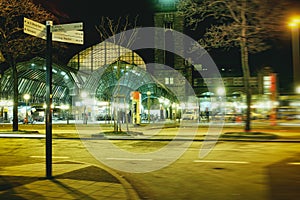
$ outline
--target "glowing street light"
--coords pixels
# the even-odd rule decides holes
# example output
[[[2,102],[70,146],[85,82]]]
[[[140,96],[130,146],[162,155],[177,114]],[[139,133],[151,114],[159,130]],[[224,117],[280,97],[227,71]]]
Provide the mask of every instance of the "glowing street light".
[[[296,86],[296,87],[295,91],[296,89],[296,94],[300,94],[300,85]]]
[[[216,90],[217,95],[222,96],[224,96],[226,93],[226,91],[224,87],[218,87]]]

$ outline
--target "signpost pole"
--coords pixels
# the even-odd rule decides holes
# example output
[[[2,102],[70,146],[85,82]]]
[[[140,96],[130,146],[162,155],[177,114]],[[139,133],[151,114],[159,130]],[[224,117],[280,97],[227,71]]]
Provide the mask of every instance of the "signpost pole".
[[[83,31],[78,31],[83,29],[83,22],[69,24],[59,25],[53,26],[53,21],[46,21],[46,26],[38,22],[25,18],[24,19],[24,33],[37,37],[44,39],[46,39],[46,108],[45,113],[46,135],[46,178],[50,179],[54,178],[52,176],[52,108],[51,110],[52,102],[52,41],[56,41],[77,44],[83,44],[83,38],[84,34]]]
[[[52,100],[52,38],[51,27],[53,23],[52,21],[47,21],[46,24],[46,122],[46,173],[46,178],[51,179],[52,177],[52,114],[51,110]]]

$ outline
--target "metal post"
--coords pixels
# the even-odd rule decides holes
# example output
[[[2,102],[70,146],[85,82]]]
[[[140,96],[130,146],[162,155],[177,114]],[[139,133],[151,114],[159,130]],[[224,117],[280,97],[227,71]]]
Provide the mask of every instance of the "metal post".
[[[293,65],[293,87],[294,85],[293,91],[295,92],[297,87],[299,87],[300,83],[300,79],[299,77],[300,73],[300,69],[299,48],[299,26],[297,23],[297,26],[293,26],[292,29],[292,41]]]
[[[147,101],[148,115],[148,122],[150,125],[150,98],[151,92],[149,91],[147,91]]]
[[[51,113],[52,97],[52,34],[50,29],[53,24],[53,22],[51,21],[47,21],[46,24],[46,35],[47,39],[46,54],[46,178],[51,179],[52,177],[52,117]]]

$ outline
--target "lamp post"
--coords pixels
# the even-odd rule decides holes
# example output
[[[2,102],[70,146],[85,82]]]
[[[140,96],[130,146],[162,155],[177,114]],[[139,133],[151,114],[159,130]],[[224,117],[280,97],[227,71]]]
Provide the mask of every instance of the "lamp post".
[[[151,92],[149,91],[147,91],[147,100],[148,114],[148,121],[150,124],[150,98]]]
[[[28,94],[24,94],[23,98],[25,99],[26,104],[26,108],[25,121],[24,121],[27,125],[28,121],[28,109],[27,111],[28,103],[29,98],[30,100],[30,95]]]
[[[82,116],[83,120],[83,124],[87,124],[87,119],[88,121],[87,116],[86,109],[86,105],[84,105],[83,110]],[[81,94],[82,102],[87,98],[88,94],[84,91],[82,91]]]
[[[292,40],[292,44],[293,62],[293,83],[294,93],[296,89],[300,84],[300,69],[299,46],[299,31],[300,17],[295,17],[297,18],[293,18],[291,23],[289,25],[291,28]]]
[[[64,112],[64,115],[66,115],[67,124],[69,124],[69,110],[70,106],[67,104],[63,105],[62,104],[61,108]]]

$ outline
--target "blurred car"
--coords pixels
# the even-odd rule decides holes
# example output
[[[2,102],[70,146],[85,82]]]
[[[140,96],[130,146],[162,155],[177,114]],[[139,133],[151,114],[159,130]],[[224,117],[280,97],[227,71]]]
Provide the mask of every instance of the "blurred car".
[[[263,119],[267,119],[267,116],[263,114],[260,113],[250,112],[250,119],[252,120]],[[243,115],[243,120],[246,120],[246,114]]]
[[[300,118],[300,112],[296,107],[290,106],[280,106],[282,107],[278,107],[276,110],[277,115],[277,119],[289,120],[298,119]]]
[[[261,119],[266,119],[266,116],[260,113],[251,112],[250,115],[250,116],[252,120]]]
[[[193,120],[197,119],[197,116],[194,111],[187,111],[183,114],[182,115],[182,120]]]
[[[237,114],[235,113],[218,113],[213,116],[213,120],[221,121],[221,120],[225,122],[235,122],[236,120]]]
[[[111,116],[109,115],[100,115],[96,116],[96,118],[97,121],[107,120],[111,120]]]

